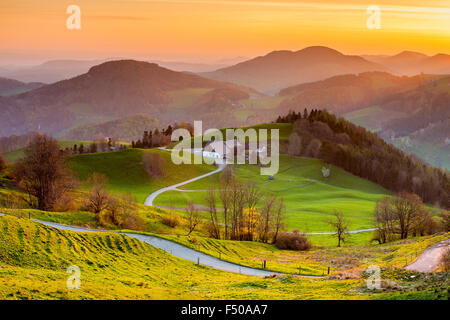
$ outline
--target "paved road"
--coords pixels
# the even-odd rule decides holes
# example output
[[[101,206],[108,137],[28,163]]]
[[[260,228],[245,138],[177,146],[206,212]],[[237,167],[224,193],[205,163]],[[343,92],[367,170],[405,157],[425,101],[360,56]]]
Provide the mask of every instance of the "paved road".
[[[210,172],[205,174],[185,181],[171,186],[165,187],[154,192],[147,197],[144,203],[145,205],[149,206],[153,206],[153,202],[158,195],[167,191],[175,190],[179,187],[192,182],[199,180],[217,173],[222,171],[226,166],[226,164],[220,164],[216,170]]]
[[[437,243],[424,250],[422,254],[412,263],[406,266],[405,269],[413,271],[422,272],[433,272],[437,268],[440,263],[442,256],[446,250],[450,250],[450,239]]]

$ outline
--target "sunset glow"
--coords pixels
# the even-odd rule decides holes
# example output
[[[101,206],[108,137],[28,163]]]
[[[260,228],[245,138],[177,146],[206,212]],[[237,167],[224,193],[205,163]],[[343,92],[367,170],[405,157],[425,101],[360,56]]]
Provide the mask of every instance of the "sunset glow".
[[[330,0],[316,1],[190,0],[123,0],[119,1],[101,0],[78,0],[72,1],[50,0],[45,1],[25,0],[3,0],[0,5],[0,50],[6,53],[36,55],[51,52],[53,57],[76,56],[91,57],[119,55],[183,57],[192,59],[204,57],[219,58],[242,56],[254,56],[281,49],[296,50],[312,45],[326,45],[346,53],[363,54],[394,54],[404,50],[420,51],[427,54],[450,53],[450,11],[449,2],[444,0],[420,1],[382,0],[370,3],[359,0],[350,0],[339,4]],[[66,25],[66,7],[71,4],[77,4],[81,9],[82,30],[67,30]],[[371,4],[381,7],[381,29],[369,30],[366,26],[367,15],[366,9]]]

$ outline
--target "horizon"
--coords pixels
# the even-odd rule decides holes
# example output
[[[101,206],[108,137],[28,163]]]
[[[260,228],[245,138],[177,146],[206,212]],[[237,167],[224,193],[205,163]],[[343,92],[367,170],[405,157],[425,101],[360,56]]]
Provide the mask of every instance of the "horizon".
[[[74,2],[81,9],[81,30],[69,30],[65,24],[70,14],[65,12],[69,4],[52,1],[37,4],[30,0],[13,1],[6,0],[1,4],[0,58],[3,65],[37,64],[51,60],[92,60],[119,57],[148,60],[160,60],[196,63],[216,63],[221,60],[241,57],[250,58],[264,55],[272,51],[283,50],[296,51],[306,47],[320,45],[329,47],[349,55],[394,55],[404,51],[415,51],[431,56],[441,53],[450,54],[450,9],[444,0],[432,0],[425,6],[418,1],[384,0],[369,4],[360,0],[349,0],[342,5],[330,0],[316,2],[285,0],[279,2],[267,1],[222,1],[190,0],[130,1],[81,0]],[[365,23],[369,16],[366,11],[368,4],[378,5],[381,11],[381,29],[369,29]]]

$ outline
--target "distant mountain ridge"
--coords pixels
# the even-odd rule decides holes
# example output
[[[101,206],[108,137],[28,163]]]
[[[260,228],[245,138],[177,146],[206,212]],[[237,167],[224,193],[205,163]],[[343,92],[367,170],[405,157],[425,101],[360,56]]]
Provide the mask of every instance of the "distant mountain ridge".
[[[43,83],[36,82],[26,83],[17,80],[5,78],[0,77],[0,96],[6,96],[20,93],[24,92],[41,87],[41,86],[46,85]]]
[[[0,118],[0,136],[15,134],[36,130],[52,134],[59,134],[80,125],[104,122],[136,114],[143,113],[159,119],[161,115],[171,116],[168,107],[172,100],[171,92],[193,88],[207,88],[213,90],[221,89],[220,95],[224,101],[232,100],[236,97],[247,97],[252,90],[237,85],[204,78],[197,75],[172,71],[151,63],[132,60],[109,61],[91,68],[85,74],[49,85],[24,93],[8,97],[0,97],[0,110],[5,116]],[[191,120],[204,114],[195,114],[195,106],[186,105],[181,119],[175,120]],[[206,102],[202,108],[203,112],[222,111],[224,106]]]
[[[376,63],[368,61],[359,56],[345,55],[336,50],[327,47],[319,46],[308,47],[298,51],[274,51],[264,56],[259,57],[237,64],[233,66],[202,74],[213,79],[232,82],[242,85],[248,86],[260,91],[273,94],[284,88],[306,82],[311,82],[325,79],[340,74],[359,73],[369,71],[386,71],[385,67]]]

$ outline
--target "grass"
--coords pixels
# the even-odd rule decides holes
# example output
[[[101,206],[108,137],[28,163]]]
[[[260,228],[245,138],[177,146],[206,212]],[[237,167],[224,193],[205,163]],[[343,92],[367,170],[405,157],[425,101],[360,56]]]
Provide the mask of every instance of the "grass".
[[[337,274],[330,277],[310,279],[287,275],[270,278],[253,277],[216,270],[174,257],[163,251],[129,237],[110,233],[84,233],[59,230],[26,220],[13,217],[0,216],[0,294],[1,299],[282,299],[404,299],[445,299],[445,282],[424,285],[425,280],[416,283],[410,280],[404,281],[398,277],[410,274],[402,271],[385,272],[407,290],[369,292],[365,287],[365,280],[360,278],[344,279]],[[360,246],[349,248],[319,250],[303,257],[318,265],[323,264],[322,259],[342,259],[333,263],[338,267],[345,264],[358,266],[365,263],[379,262],[386,266],[386,257],[394,256],[393,261],[401,261],[404,254],[429,245],[450,236],[446,235],[409,240],[405,243],[396,243],[380,246]],[[222,250],[223,257],[250,257],[254,254],[265,253],[270,266],[285,263],[287,267],[292,259],[302,259],[295,253],[279,253],[266,245],[225,242],[203,239],[198,244],[207,252]],[[77,265],[81,271],[81,289],[69,290],[66,285],[68,276],[67,267]]]
[[[284,299],[323,298],[336,299],[363,298],[362,296],[349,294],[349,290],[361,281],[355,280],[339,281],[308,280],[291,277],[285,277],[273,279],[258,278],[223,272],[185,261],[139,241],[122,235],[102,233],[81,233],[58,230],[21,219],[10,217],[0,217],[0,228],[8,231],[0,233],[0,282],[0,298],[5,299]],[[68,290],[66,284],[68,275],[65,270],[73,264],[81,268],[81,290]]]
[[[90,175],[95,172],[103,174],[108,177],[108,189],[112,192],[120,194],[129,192],[136,197],[139,203],[143,203],[147,196],[158,189],[178,183],[208,172],[216,168],[209,165],[191,165],[187,164],[175,165],[171,160],[171,155],[169,152],[156,149],[147,150],[139,149],[128,149],[119,151],[93,154],[88,154],[76,155],[70,158],[67,163],[68,167],[74,172],[81,181],[86,181]],[[153,178],[146,172],[143,161],[144,155],[149,153],[159,154],[165,161],[165,170],[166,176],[161,178]],[[89,185],[83,184],[82,188],[87,189]]]
[[[373,224],[373,211],[377,200],[391,193],[387,190],[367,180],[355,176],[335,166],[331,166],[331,175],[325,182],[321,170],[325,164],[318,159],[304,158],[295,158],[281,154],[280,159],[280,170],[273,180],[269,181],[266,176],[259,175],[259,167],[252,165],[237,165],[236,175],[243,180],[250,181],[257,184],[264,192],[273,192],[285,200],[287,216],[287,226],[289,230],[298,229],[304,232],[328,232],[333,230],[327,223],[332,218],[333,210],[341,210],[350,222],[352,230],[371,228]],[[219,175],[214,175],[183,186],[178,189],[190,190],[190,192],[170,191],[161,194],[155,200],[155,205],[172,205],[178,207],[185,207],[188,201],[205,205],[206,190],[211,186],[219,187]]]
[[[353,268],[365,269],[370,265],[375,265],[385,268],[400,268],[416,259],[425,249],[436,243],[450,238],[450,232],[418,238],[412,238],[379,245],[374,243],[369,243],[347,246],[339,248],[332,246],[314,246],[311,250],[302,252],[277,249],[274,245],[257,242],[219,240],[198,236],[188,237],[181,235],[156,235],[179,243],[196,250],[227,261],[260,269],[265,260],[267,270],[289,273],[298,274],[300,266],[302,274],[318,275],[327,274],[327,269],[330,265],[331,274],[339,273]],[[307,236],[311,239],[316,236]]]

